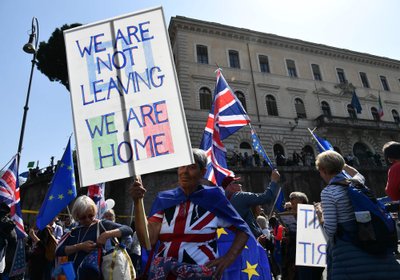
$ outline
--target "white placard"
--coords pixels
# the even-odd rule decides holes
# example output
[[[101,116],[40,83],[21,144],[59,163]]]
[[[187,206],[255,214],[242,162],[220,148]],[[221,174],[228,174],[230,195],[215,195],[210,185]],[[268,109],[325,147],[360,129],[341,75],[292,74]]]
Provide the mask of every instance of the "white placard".
[[[134,13],[107,20],[71,29],[64,31],[75,134],[81,183],[84,186],[167,169],[189,164],[193,162],[190,141],[170,45],[162,9],[162,7]]]
[[[322,227],[319,223],[318,219],[315,213],[314,205],[298,204],[297,217],[296,259],[296,265],[306,266],[321,267],[326,267],[326,253],[327,243],[323,231]]]

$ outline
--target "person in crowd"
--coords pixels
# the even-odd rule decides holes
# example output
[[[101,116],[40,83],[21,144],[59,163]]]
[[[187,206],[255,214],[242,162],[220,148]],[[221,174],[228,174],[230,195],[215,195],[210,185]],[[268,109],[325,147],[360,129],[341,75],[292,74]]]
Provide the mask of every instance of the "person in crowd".
[[[56,238],[57,242],[60,240],[64,233],[63,230],[62,226],[57,223],[58,219],[58,217],[55,217],[50,226],[51,227],[52,235]]]
[[[15,229],[16,225],[11,219],[9,215],[10,213],[10,207],[3,201],[0,205],[0,279],[7,275],[11,267],[15,250],[17,243],[17,237]]]
[[[293,223],[294,224],[290,224],[285,235],[285,240],[283,256],[283,274],[282,272],[283,279],[312,280],[319,280],[321,279],[324,268],[315,267],[295,266],[296,254],[296,246],[297,228],[297,224]],[[291,209],[286,212],[293,214],[292,215],[297,219],[298,204],[308,204],[309,201],[307,196],[305,193],[296,191],[289,194],[290,206],[289,204],[287,209]]]
[[[207,158],[205,152],[199,149],[193,149],[194,164],[178,167],[178,187],[172,190],[160,192],[153,205],[152,210],[148,219],[140,214],[140,201],[144,196],[146,190],[142,184],[141,180],[137,179],[128,191],[134,202],[136,231],[142,247],[145,243],[145,231],[147,226],[151,245],[154,246],[159,240],[160,244],[151,263],[149,275],[150,279],[156,273],[162,273],[168,275],[168,279],[176,277],[180,278],[179,273],[183,271],[190,271],[200,279],[220,279],[225,269],[229,267],[240,254],[251,234],[248,227],[237,214],[222,192],[220,188],[203,186],[199,183],[206,172]],[[235,227],[235,237],[231,246],[225,255],[219,255],[216,245],[216,231],[218,227]],[[191,226],[196,222],[199,226],[195,227]]]
[[[133,264],[138,275],[142,274],[141,273],[141,248],[139,240],[137,236],[135,221],[133,219],[130,225],[133,231],[132,242],[131,246],[129,249],[129,254],[131,258]]]
[[[99,277],[89,269],[77,269],[85,257],[90,253],[96,250],[98,246],[104,246],[107,240],[111,238],[120,238],[133,234],[132,230],[129,226],[123,225],[107,220],[102,220],[99,226],[100,221],[95,218],[97,213],[97,208],[93,200],[87,196],[84,195],[77,198],[72,209],[72,215],[75,220],[79,221],[79,226],[74,229],[63,237],[58,246],[56,252],[56,256],[68,256],[68,260],[73,262],[75,271],[78,275],[78,279],[96,279]],[[99,229],[99,236],[98,233],[98,227]]]
[[[225,194],[236,210],[246,223],[247,223],[255,237],[258,238],[262,236],[262,230],[258,225],[255,217],[251,210],[253,206],[266,204],[269,203],[273,203],[277,194],[279,189],[278,184],[280,178],[280,174],[277,170],[273,170],[271,174],[271,181],[268,187],[266,187],[264,193],[258,193],[246,192],[242,191],[242,186],[240,182],[241,177],[235,177],[229,176],[225,177],[221,184],[225,191]],[[261,244],[262,244],[262,240],[259,240]]]
[[[55,248],[52,243],[58,242],[54,234],[54,230],[53,225],[55,225],[55,218],[42,230],[38,230],[34,228],[30,228],[29,233],[29,237],[32,242],[32,251],[29,257],[29,269],[30,279],[35,280],[50,280],[53,267],[54,267],[54,254],[49,253],[46,257],[46,250],[50,250]],[[52,250],[53,253],[55,252]]]
[[[69,215],[67,215],[64,220],[63,223],[63,232],[66,233],[70,232],[72,229],[76,227],[76,223],[73,218]]]
[[[278,219],[274,216],[272,216],[269,220],[269,224],[272,230],[272,235],[274,242],[274,247],[272,255],[272,262],[277,265],[276,266],[276,271],[272,274],[274,274],[275,279],[280,278],[280,276],[282,272],[282,249],[281,245],[283,237],[284,227],[280,224]]]
[[[102,219],[104,219],[114,222],[116,221],[116,217],[115,212],[113,209],[110,209],[106,210],[103,214]]]
[[[343,157],[338,153],[334,151],[326,151],[319,154],[316,159],[316,166],[322,178],[327,185],[321,192],[321,203],[315,204],[316,213],[328,239],[327,259],[328,273],[328,280],[347,279],[398,279],[400,274],[400,267],[393,254],[381,255],[378,256],[367,253],[347,239],[338,234],[338,229],[351,235],[356,235],[357,227],[354,211],[349,197],[347,193],[347,186],[337,184],[344,184],[350,181],[364,184],[365,179],[356,169],[345,164]],[[346,171],[350,178],[343,174],[342,170]]]
[[[387,178],[387,182],[385,190],[386,194],[394,201],[400,200],[400,143],[398,142],[391,141],[384,144],[383,148],[383,152],[385,160],[390,167],[388,171]]]

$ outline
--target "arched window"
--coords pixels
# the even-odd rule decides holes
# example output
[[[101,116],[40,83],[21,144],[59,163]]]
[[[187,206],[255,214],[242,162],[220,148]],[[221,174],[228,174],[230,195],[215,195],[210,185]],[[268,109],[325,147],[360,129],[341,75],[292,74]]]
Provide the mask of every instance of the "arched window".
[[[374,106],[373,108],[372,106],[371,111],[372,116],[375,121],[379,121],[380,119],[380,117],[378,111]]]
[[[276,103],[275,97],[271,95],[267,95],[266,98],[266,103],[268,115],[273,116],[278,116],[277,104]]]
[[[400,123],[400,117],[398,112],[394,109],[392,111],[392,115],[395,123]]]
[[[250,144],[246,142],[242,142],[240,145],[240,149],[242,149],[251,150],[252,148]]]
[[[237,97],[241,103],[244,109],[247,111],[246,102],[245,96],[242,92],[238,91],[235,92],[235,93]]]
[[[204,87],[202,87],[199,92],[200,100],[200,109],[209,110],[211,109],[212,101],[212,97],[211,92],[208,88]]]
[[[347,106],[347,110],[350,118],[353,119],[357,119],[357,114],[354,108],[351,104],[348,104]]]
[[[322,100],[321,105],[322,112],[324,116],[331,117],[331,112],[330,107],[328,103],[324,101],[323,102]]]
[[[305,107],[303,102],[300,98],[296,98],[295,101],[295,107],[298,119],[299,118],[304,118],[308,117],[306,115]]]

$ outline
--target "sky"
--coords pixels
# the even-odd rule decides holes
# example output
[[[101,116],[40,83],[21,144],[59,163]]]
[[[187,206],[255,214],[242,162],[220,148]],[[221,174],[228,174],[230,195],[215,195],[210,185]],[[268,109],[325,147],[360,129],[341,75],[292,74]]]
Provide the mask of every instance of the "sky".
[[[33,16],[37,18],[39,23],[39,41],[47,41],[53,31],[64,24],[80,23],[85,24],[107,19],[154,7],[163,6],[167,27],[172,16],[183,16],[297,39],[400,60],[400,37],[397,29],[400,25],[400,1],[394,0],[318,0],[284,0],[212,1],[208,0],[196,1],[171,0],[165,1],[145,0],[75,0],[61,1],[39,0],[33,1],[11,0],[0,0],[0,34],[2,38],[0,46],[1,67],[0,78],[0,116],[1,120],[0,155],[0,169],[2,169],[17,152],[30,73],[32,56],[23,52],[22,47],[28,41]],[[72,114],[69,93],[62,84],[50,81],[35,68],[32,83],[19,173],[26,171],[28,162],[39,161],[39,167],[43,168],[49,165],[51,156],[55,156],[55,161],[60,160],[69,138],[73,131]]]

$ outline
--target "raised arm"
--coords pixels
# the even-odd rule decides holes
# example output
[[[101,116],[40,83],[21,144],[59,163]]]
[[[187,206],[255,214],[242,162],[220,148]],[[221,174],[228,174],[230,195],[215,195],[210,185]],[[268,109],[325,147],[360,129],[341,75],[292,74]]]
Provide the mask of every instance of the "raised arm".
[[[141,246],[145,246],[146,227],[147,228],[149,235],[151,246],[153,246],[156,244],[161,228],[161,223],[148,222],[146,217],[142,213],[140,206],[140,199],[143,199],[146,192],[146,190],[143,186],[141,180],[135,180],[133,184],[129,187],[128,192],[132,198],[134,203],[135,222],[136,228],[137,236],[141,245]]]

